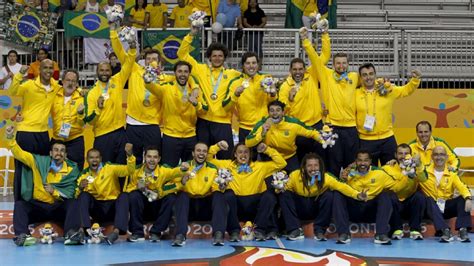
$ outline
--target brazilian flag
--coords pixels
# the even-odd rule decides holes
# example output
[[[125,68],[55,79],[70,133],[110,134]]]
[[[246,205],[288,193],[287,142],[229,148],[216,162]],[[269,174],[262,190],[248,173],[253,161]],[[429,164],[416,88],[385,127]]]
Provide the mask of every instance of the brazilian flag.
[[[105,14],[99,13],[95,13],[71,11],[66,11],[64,15],[63,24],[65,30],[65,34],[66,38],[77,37],[81,36],[86,37],[108,39],[109,37],[109,28],[108,21]]]
[[[160,30],[156,31],[144,31],[144,46],[149,46],[160,51],[163,58],[166,62],[165,67],[166,70],[171,70],[174,64],[179,61],[177,54],[178,49],[181,44],[182,39],[190,32],[186,30],[172,31],[165,31]],[[190,53],[197,61],[201,61],[200,49],[201,43],[201,38],[196,36],[193,40],[192,44],[192,48]]]
[[[60,0],[48,0],[48,10],[51,12],[55,12],[58,7],[59,7],[61,3],[60,4]]]

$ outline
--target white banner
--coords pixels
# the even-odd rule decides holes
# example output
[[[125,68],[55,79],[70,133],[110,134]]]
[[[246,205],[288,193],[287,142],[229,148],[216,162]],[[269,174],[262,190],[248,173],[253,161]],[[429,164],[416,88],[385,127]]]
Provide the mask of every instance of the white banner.
[[[108,56],[113,50],[109,39],[84,38],[85,60],[85,64],[97,64],[101,62],[108,61]],[[129,47],[128,43],[122,42],[123,47],[127,51]],[[139,56],[139,45],[137,41],[137,56]]]

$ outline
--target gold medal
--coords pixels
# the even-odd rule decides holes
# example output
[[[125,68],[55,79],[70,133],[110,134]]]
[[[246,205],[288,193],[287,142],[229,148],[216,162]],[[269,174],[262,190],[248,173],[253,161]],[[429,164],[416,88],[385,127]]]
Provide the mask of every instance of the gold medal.
[[[149,107],[151,104],[149,99],[144,99],[143,101],[143,105],[147,107]]]
[[[108,99],[110,98],[108,97],[110,97],[108,93],[102,93],[101,97],[102,96],[104,100],[104,101]]]
[[[242,87],[244,88],[248,88],[250,86],[249,81],[248,79],[244,80],[242,83]]]
[[[216,95],[218,94],[212,93],[210,97],[212,100],[217,100],[218,96]]]

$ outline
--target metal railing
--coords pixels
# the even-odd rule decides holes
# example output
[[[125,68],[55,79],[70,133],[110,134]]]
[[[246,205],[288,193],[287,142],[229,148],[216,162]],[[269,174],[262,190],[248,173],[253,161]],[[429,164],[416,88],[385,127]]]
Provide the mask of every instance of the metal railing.
[[[330,31],[332,54],[339,52],[345,52],[349,54],[350,60],[350,70],[356,71],[362,63],[371,62],[375,65],[380,76],[387,76],[398,82],[405,82],[410,75],[412,69],[417,68],[421,70],[425,79],[430,82],[427,86],[451,88],[471,88],[474,80],[474,31],[428,30],[345,30],[338,29]],[[213,41],[221,41],[229,47],[230,51],[227,61],[227,67],[241,69],[240,58],[247,51],[256,49],[262,59],[262,71],[281,77],[287,75],[290,61],[295,57],[306,58],[304,51],[301,47],[298,30],[294,29],[244,29],[241,39],[237,39],[236,29],[225,29],[219,34],[213,34],[210,28],[203,30],[201,53],[203,60],[206,46]],[[95,78],[95,66],[85,64],[83,41],[79,38],[69,40],[65,39],[63,30],[57,30],[56,39],[51,55],[59,64],[61,69],[72,68],[80,70],[82,80],[90,80]],[[312,39],[319,52],[321,48],[320,38],[314,31]],[[20,59],[23,64],[32,62],[34,58],[30,55],[22,55]]]

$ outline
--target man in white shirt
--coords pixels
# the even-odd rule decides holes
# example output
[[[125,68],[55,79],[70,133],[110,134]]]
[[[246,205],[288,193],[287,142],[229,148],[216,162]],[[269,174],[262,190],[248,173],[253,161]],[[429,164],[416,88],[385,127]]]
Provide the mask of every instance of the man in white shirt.
[[[14,50],[10,50],[7,55],[8,60],[7,64],[3,67],[2,68],[0,72],[0,89],[5,89],[5,90],[9,88],[12,81],[13,76],[17,73],[18,73],[22,65],[17,62],[18,58],[18,52]]]

